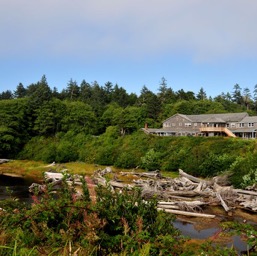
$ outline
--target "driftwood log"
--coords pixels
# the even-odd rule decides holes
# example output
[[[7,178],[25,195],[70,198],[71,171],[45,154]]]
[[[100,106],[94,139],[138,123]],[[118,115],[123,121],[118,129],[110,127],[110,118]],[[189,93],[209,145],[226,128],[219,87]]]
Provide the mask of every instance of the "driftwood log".
[[[12,160],[8,159],[0,159],[0,164],[6,163]]]

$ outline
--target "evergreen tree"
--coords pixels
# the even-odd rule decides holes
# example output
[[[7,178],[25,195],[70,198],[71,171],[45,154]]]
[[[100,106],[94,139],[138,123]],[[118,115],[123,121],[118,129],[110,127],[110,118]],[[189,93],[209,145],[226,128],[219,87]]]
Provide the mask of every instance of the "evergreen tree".
[[[232,93],[232,98],[233,102],[237,103],[238,104],[242,104],[243,100],[242,101],[241,86],[240,88],[239,84],[235,84],[233,88],[234,90]]]
[[[162,77],[160,85],[158,89],[159,93],[157,95],[159,98],[162,105],[174,102],[176,96],[174,92],[171,88],[167,86],[167,80],[163,77]]]
[[[88,83],[84,80],[83,79],[80,85],[80,100],[84,102],[89,103],[92,96],[92,89],[89,83]]]
[[[51,100],[52,96],[52,92],[47,82],[46,77],[47,76],[43,75],[40,81],[35,84],[31,84],[27,89],[27,93],[30,99],[30,102],[33,106],[33,108],[39,108],[37,107],[41,105],[46,101],[47,101]]]
[[[144,109],[145,113],[145,117],[148,118],[152,119],[155,121],[157,121],[159,115],[161,110],[161,103],[159,98],[151,91],[144,85],[142,88],[140,93],[141,93],[138,99],[138,105]]]
[[[54,97],[51,101],[47,102],[41,106],[36,110],[36,119],[34,125],[34,130],[35,130],[37,134],[42,135],[48,136],[52,136],[61,131],[62,131],[62,126],[61,128],[62,120],[66,115],[67,109],[66,111],[66,106],[64,102]]]
[[[179,90],[175,93],[177,101],[178,100],[187,100],[187,101],[191,100],[195,100],[196,98],[195,99],[195,94],[191,91],[186,92],[182,89]]]
[[[119,105],[120,106],[125,108],[125,107],[135,103],[135,94],[128,95],[125,89],[121,87],[119,87],[116,83],[112,91],[112,101],[118,103]]]
[[[196,94],[196,99],[199,100],[206,100],[207,99],[207,95],[204,89],[202,88],[204,87],[201,87],[197,95]]]
[[[257,109],[257,84],[254,86],[253,97],[255,109],[256,111]]]
[[[15,98],[22,98],[26,96],[27,92],[26,88],[24,87],[22,83],[18,83],[20,84],[16,87],[16,89],[14,93]]]
[[[113,86],[111,82],[107,82],[106,84],[105,82],[104,89],[103,87],[105,93],[106,103],[109,104],[111,102],[112,98]]]
[[[0,100],[4,100],[11,99],[13,98],[13,94],[12,93],[10,90],[7,90],[1,93],[0,94]]]
[[[243,97],[242,97],[245,107],[246,105],[247,110],[249,110],[249,108],[251,101],[251,96],[250,89],[248,88],[244,88],[243,93]]]
[[[70,100],[77,100],[79,98],[80,94],[80,89],[76,81],[73,81],[71,78],[69,82],[68,81],[67,90],[66,88],[67,95]]]

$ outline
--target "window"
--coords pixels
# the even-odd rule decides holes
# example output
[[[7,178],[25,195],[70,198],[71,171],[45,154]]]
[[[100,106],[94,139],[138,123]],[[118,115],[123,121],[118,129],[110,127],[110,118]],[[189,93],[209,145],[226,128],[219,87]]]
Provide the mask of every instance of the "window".
[[[254,127],[254,123],[248,123],[248,127]]]
[[[239,123],[238,126],[239,127],[241,128],[244,127],[244,123]]]
[[[227,122],[226,127],[229,127],[229,123],[228,124]]]
[[[197,123],[194,123],[194,126],[197,126]]]
[[[231,127],[235,127],[236,126],[235,123],[231,123]]]
[[[185,123],[185,127],[191,127],[191,123]]]

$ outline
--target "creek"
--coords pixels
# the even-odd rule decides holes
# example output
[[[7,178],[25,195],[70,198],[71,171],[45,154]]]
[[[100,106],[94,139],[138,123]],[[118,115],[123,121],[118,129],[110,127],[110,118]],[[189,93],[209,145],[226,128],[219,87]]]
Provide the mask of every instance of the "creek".
[[[0,200],[3,200],[11,196],[18,199],[23,202],[28,202],[28,203],[32,202],[31,194],[29,193],[28,188],[31,184],[34,181],[28,180],[30,179],[25,179],[21,177],[14,177],[6,175],[0,175]]]
[[[21,177],[14,177],[6,175],[0,175],[0,200],[3,200],[11,196],[16,198],[23,202],[31,203],[32,199],[31,195],[28,190],[28,187],[34,182],[33,180],[25,179]],[[195,224],[185,221],[177,219],[173,224],[175,228],[181,231],[182,235],[189,237],[196,240],[203,240],[214,237],[221,230],[217,223],[217,225],[213,227],[208,227],[197,229]],[[247,251],[247,244],[238,236],[233,236],[229,241],[225,241],[222,245],[230,247],[233,245],[237,250],[239,254],[243,251]]]

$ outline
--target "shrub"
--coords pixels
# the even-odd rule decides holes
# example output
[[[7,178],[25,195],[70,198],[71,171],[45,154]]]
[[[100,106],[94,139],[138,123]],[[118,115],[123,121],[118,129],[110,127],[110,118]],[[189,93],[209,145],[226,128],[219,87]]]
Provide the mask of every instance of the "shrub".
[[[174,218],[172,215],[157,211],[157,201],[153,199],[146,203],[141,196],[141,191],[137,189],[130,190],[125,190],[121,193],[104,187],[97,187],[97,202],[91,203],[86,185],[84,182],[83,196],[79,199],[74,196],[74,188],[68,186],[64,181],[62,187],[56,193],[52,193],[52,189],[50,185],[42,196],[34,195],[34,202],[31,206],[25,205],[15,205],[15,208],[5,205],[5,211],[1,212],[0,225],[1,227],[0,232],[2,247],[0,243],[0,255],[10,255],[10,250],[14,247],[16,255],[28,255],[31,251],[32,255],[67,255],[73,253],[79,248],[79,255],[113,255],[128,252],[128,255],[138,255],[143,251],[148,251],[149,255],[181,255],[181,250],[184,239],[172,225]]]
[[[160,168],[160,159],[159,155],[161,155],[153,149],[151,149],[147,152],[146,152],[145,156],[141,157],[141,167],[147,170],[151,171],[156,170]]]

